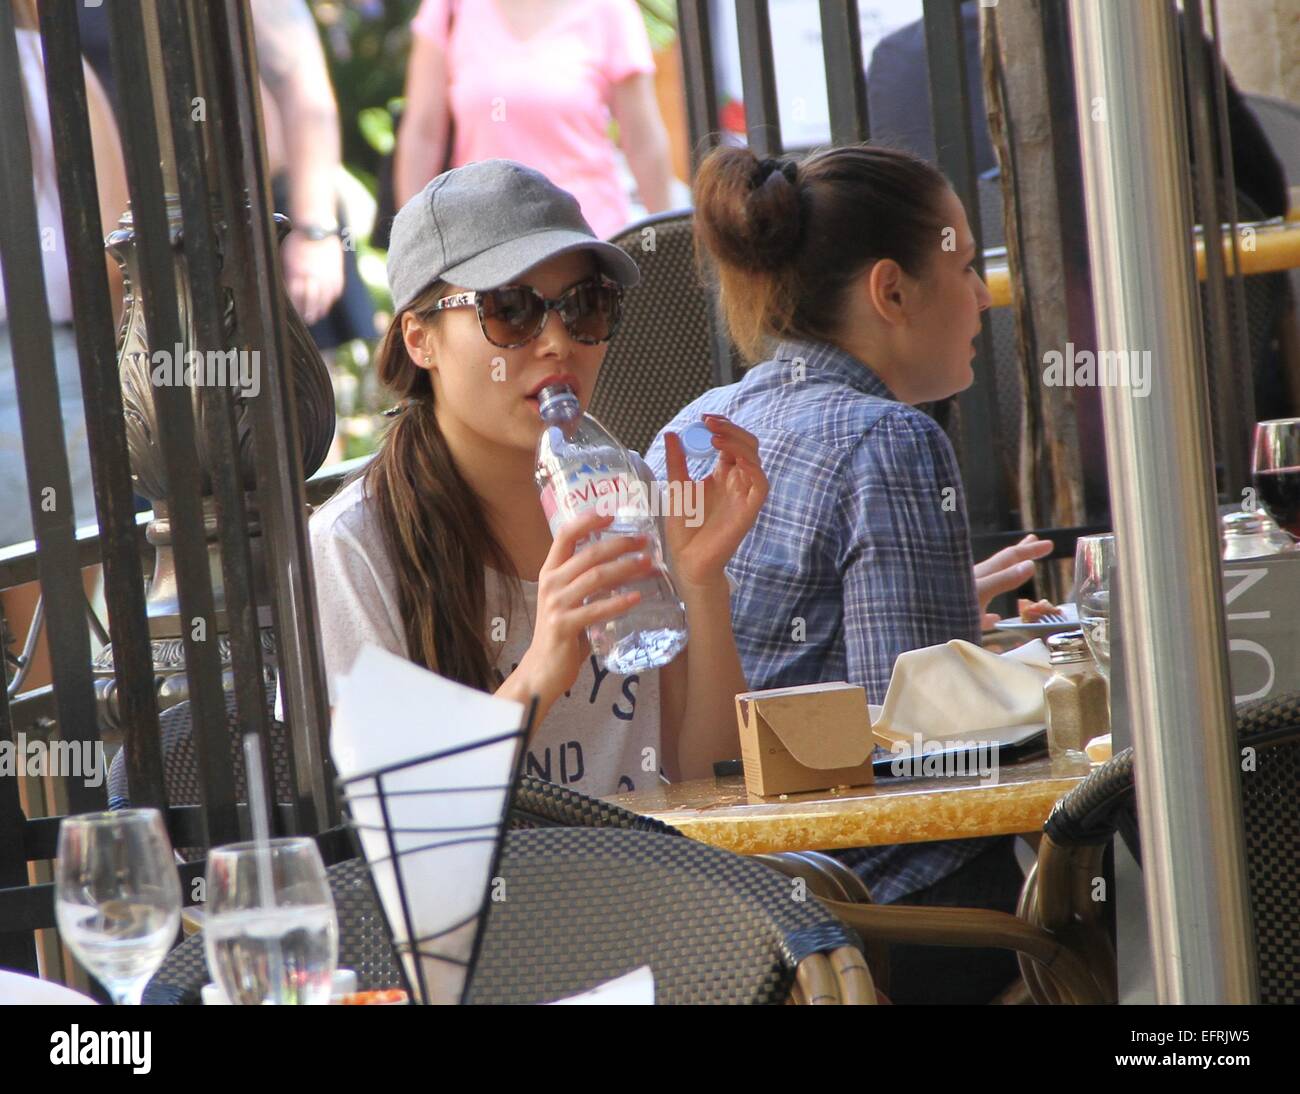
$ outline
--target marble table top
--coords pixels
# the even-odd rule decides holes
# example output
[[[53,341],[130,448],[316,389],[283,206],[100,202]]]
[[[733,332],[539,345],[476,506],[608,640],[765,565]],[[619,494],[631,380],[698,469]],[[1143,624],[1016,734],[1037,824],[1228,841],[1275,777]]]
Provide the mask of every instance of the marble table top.
[[[741,776],[666,784],[606,798],[612,803],[671,824],[689,837],[739,853],[754,854],[800,850],[833,849],[1032,832],[1039,830],[1054,804],[1088,773],[1087,767],[1063,767],[1044,757],[998,768],[995,778],[966,775],[878,779],[873,785],[764,798],[748,794]]]

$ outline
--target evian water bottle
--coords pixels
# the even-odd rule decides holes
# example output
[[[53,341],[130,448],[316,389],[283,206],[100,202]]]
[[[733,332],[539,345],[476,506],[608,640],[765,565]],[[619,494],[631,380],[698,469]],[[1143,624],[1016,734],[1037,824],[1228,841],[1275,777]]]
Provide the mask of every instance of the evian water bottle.
[[[589,539],[618,535],[645,534],[648,552],[656,565],[650,575],[616,591],[639,591],[641,599],[620,617],[587,628],[592,651],[605,671],[627,674],[666,665],[687,642],[686,614],[663,562],[662,547],[651,511],[648,488],[637,473],[625,448],[594,419],[582,412],[577,397],[569,386],[558,383],[541,389],[538,406],[545,425],[538,447],[535,476],[552,535],[574,519],[594,509],[615,516],[612,524]]]

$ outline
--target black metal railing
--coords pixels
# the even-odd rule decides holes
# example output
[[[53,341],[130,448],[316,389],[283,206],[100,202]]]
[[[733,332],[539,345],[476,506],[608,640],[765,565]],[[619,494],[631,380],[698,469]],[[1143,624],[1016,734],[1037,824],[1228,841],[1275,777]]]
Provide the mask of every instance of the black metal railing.
[[[1036,7],[1050,72],[1047,82],[1058,213],[1070,341],[1079,349],[1096,350],[1067,0],[1045,0]],[[991,253],[983,241],[992,226],[982,224],[971,117],[972,88],[978,88],[983,74],[967,70],[967,39],[972,0],[923,0],[923,22],[935,159],[963,203],[978,244],[976,262],[981,276]],[[1254,416],[1243,282],[1239,264],[1230,274],[1217,248],[1209,248],[1206,288],[1207,367],[1224,498],[1238,498],[1248,478],[1246,443]],[[1185,68],[1192,109],[1192,147],[1198,203],[1214,212],[1200,220],[1230,224],[1236,248],[1239,219],[1232,173],[1224,67],[1218,46],[1217,0],[1191,0],[1183,6]],[[997,436],[998,412],[991,327],[986,323],[977,342],[974,383],[956,398],[959,425],[955,437],[965,485],[972,535],[978,551],[1001,541],[1020,524],[1017,504],[995,453],[1018,440]],[[856,0],[821,0],[807,5],[809,19],[820,19],[832,145],[868,140],[872,134]],[[781,113],[767,0],[733,0],[748,144],[761,156],[783,153]],[[678,0],[678,11],[693,167],[720,141],[714,47],[716,25],[728,0]],[[724,335],[717,333],[715,370],[723,383],[733,381],[731,352]],[[1088,512],[1092,521],[1105,518],[1105,498],[1094,498]],[[1199,43],[1208,28],[1212,47],[1202,52]],[[949,422],[941,405],[935,416]],[[1217,158],[1225,170],[1212,170]]]
[[[976,186],[959,0],[926,0],[924,6],[932,110],[939,167],[947,174],[967,210],[978,245],[977,258],[982,273],[983,251]],[[974,385],[957,399],[961,408],[962,460],[971,525],[976,533],[1008,529],[1011,507],[1003,478],[986,454],[994,450],[995,390],[991,373],[992,349],[986,329],[977,345]],[[832,144],[866,141],[871,134],[857,0],[821,0],[815,8],[809,3],[809,16],[820,19]],[[747,141],[758,156],[780,155],[784,150],[768,0],[735,0],[735,11]],[[679,0],[678,7],[693,167],[720,139],[713,64],[713,30],[710,0]],[[722,382],[730,382],[731,353],[720,333],[715,368]]]
[[[0,742],[20,727],[39,725],[62,740],[101,745],[81,569],[102,563],[117,702],[132,803],[164,807],[174,846],[208,846],[247,834],[247,820],[235,794],[203,500],[209,486],[216,514],[224,605],[241,731],[265,730],[267,718],[254,575],[247,531],[251,499],[266,547],[269,597],[292,749],[292,801],[280,801],[273,823],[280,832],[320,832],[338,821],[327,757],[327,707],[305,521],[306,508],[296,406],[287,371],[286,304],[280,286],[260,114],[255,55],[247,0],[116,3],[108,8],[111,53],[120,99],[122,140],[139,274],[137,293],[151,345],[169,348],[184,343],[201,353],[236,346],[259,353],[262,372],[256,395],[213,384],[196,396],[187,385],[154,384],[157,435],[167,486],[165,505],[177,578],[190,712],[199,760],[202,806],[168,808],[142,558],[145,515],[136,512],[105,254],[97,182],[75,0],[45,0],[40,8],[40,32],[62,222],[97,513],[74,513],[40,242],[27,112],[11,108],[0,119],[0,249],[35,540],[0,550],[0,590],[38,579],[54,686],[0,700]],[[59,817],[24,817],[17,778],[0,777],[0,967],[35,969],[34,930],[54,926],[52,886],[28,884],[28,866],[54,855]],[[13,5],[0,4],[0,93],[10,105],[25,102]],[[105,788],[63,779],[70,812],[104,809]],[[246,496],[239,454],[250,442],[257,488]],[[167,197],[178,195],[182,221],[179,246],[168,219]],[[188,299],[178,301],[178,262],[184,267]]]

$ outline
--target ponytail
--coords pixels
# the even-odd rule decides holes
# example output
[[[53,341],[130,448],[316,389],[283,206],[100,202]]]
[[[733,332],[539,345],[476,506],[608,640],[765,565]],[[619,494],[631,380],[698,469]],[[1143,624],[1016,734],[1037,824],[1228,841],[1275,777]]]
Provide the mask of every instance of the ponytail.
[[[377,378],[405,401],[364,473],[367,493],[374,498],[380,526],[396,577],[399,607],[411,660],[446,677],[482,690],[494,690],[501,680],[484,634],[486,595],[485,562],[505,576],[513,569],[490,527],[482,503],[461,474],[437,422],[429,371],[414,364],[404,343],[400,312],[393,320],[375,355]],[[433,284],[410,307],[418,312],[446,292],[445,284]]]

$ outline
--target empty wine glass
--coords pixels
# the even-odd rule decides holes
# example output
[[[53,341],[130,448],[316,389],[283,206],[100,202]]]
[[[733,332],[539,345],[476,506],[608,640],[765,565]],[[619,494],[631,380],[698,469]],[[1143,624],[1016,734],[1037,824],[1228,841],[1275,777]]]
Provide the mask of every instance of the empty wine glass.
[[[1103,676],[1109,681],[1110,669],[1110,642],[1109,638],[1110,590],[1116,555],[1116,543],[1114,534],[1081,536],[1076,545],[1074,597],[1080,625],[1089,649]]]
[[[157,809],[133,809],[65,817],[60,826],[56,870],[56,916],[60,935],[83,966],[103,984],[116,1004],[139,1004],[144,988],[176,938],[180,920],[181,890],[171,845]]]
[[[315,842],[308,838],[271,839],[265,847],[249,842],[216,848],[209,853],[206,879],[205,950],[210,973],[231,1004],[329,1004],[337,955],[338,933],[336,913],[325,870]]]
[[[1252,476],[1258,499],[1283,529],[1295,536],[1300,536],[1300,418],[1260,421],[1256,426],[1252,462]]]

